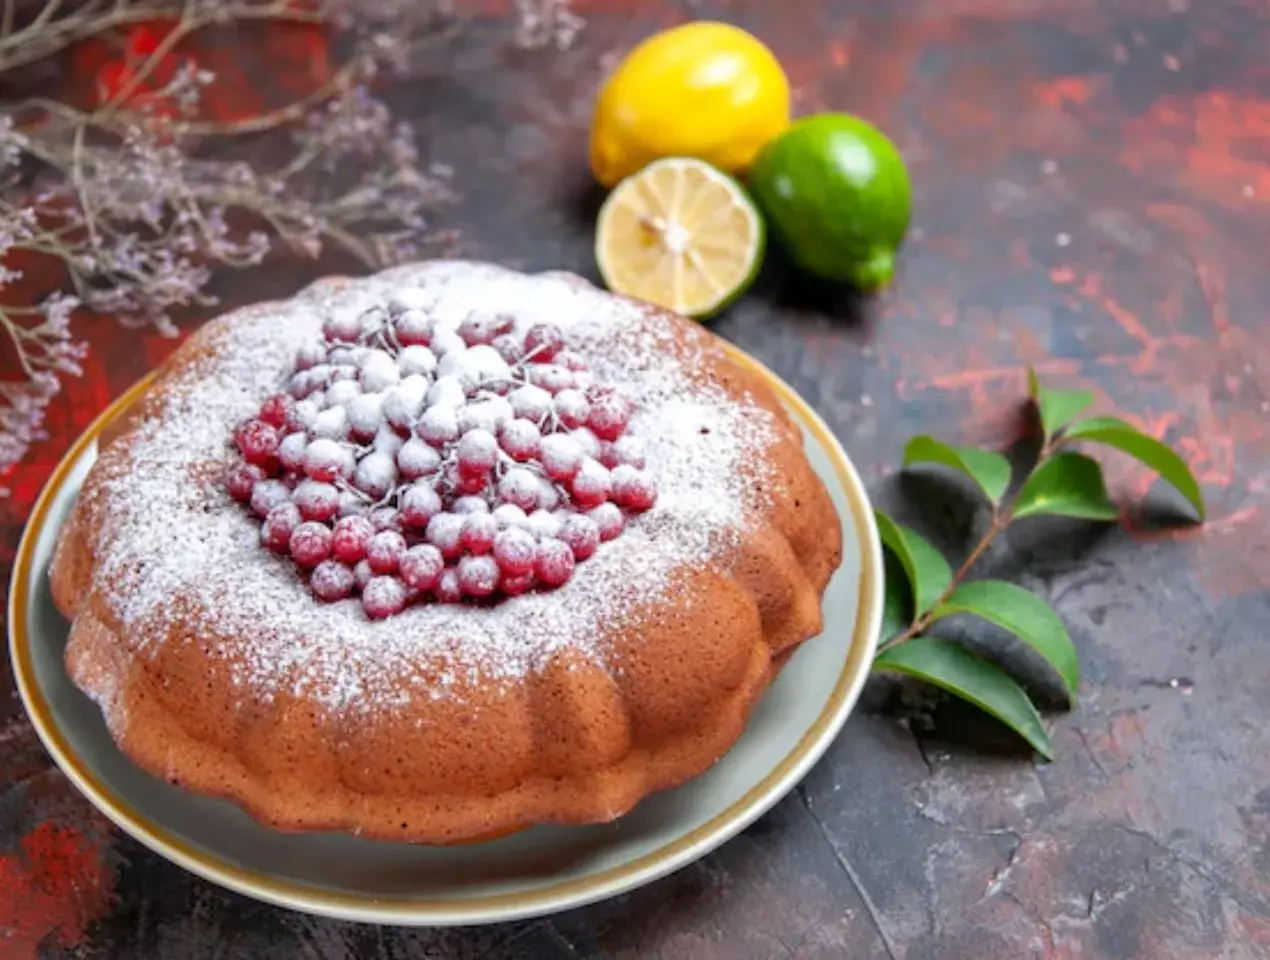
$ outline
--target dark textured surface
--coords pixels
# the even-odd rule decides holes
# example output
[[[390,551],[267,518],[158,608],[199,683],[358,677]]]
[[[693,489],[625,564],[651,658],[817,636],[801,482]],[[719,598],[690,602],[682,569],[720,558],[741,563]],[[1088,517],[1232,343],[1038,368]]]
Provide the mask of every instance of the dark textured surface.
[[[984,518],[930,481],[889,479],[909,433],[1026,448],[1026,420],[1018,414],[1027,362],[1058,384],[1094,387],[1102,410],[1125,416],[1179,447],[1202,479],[1211,509],[1206,529],[1155,532],[1149,510],[1130,509],[1119,529],[1034,525],[988,555],[984,567],[1017,579],[1056,602],[1081,650],[1086,678],[1077,710],[1051,714],[1058,761],[1039,766],[989,723],[952,704],[920,701],[876,680],[835,746],[795,794],[726,848],[670,878],[621,899],[548,920],[479,931],[384,931],[308,918],[255,904],[194,879],[106,827],[51,767],[23,717],[8,676],[0,678],[0,957],[173,958],[794,958],[1251,960],[1270,956],[1270,781],[1265,729],[1270,720],[1270,359],[1265,235],[1270,224],[1270,8],[1250,0],[916,0],[753,3],[596,3],[583,8],[590,25],[572,51],[550,57],[510,50],[503,27],[481,24],[438,52],[434,70],[390,91],[438,158],[454,164],[463,201],[447,221],[462,231],[464,252],[527,267],[590,269],[591,224],[597,202],[583,167],[590,99],[604,66],[642,35],[688,16],[723,15],[756,30],[787,64],[802,112],[835,107],[880,122],[906,154],[915,184],[914,228],[894,290],[867,304],[773,268],[715,329],[770,364],[830,420],[879,499],[954,549]],[[136,344],[105,320],[92,327],[94,366],[60,400],[18,492],[0,507],[7,558],[41,479],[94,413],[171,348],[159,340]],[[301,266],[224,284],[230,303],[293,290],[313,273]],[[1132,464],[1107,458],[1113,491],[1124,504],[1171,502]]]

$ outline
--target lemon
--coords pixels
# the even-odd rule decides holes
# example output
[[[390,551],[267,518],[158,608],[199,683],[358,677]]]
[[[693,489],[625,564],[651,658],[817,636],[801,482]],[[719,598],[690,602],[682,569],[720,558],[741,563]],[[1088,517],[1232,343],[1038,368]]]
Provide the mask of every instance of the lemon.
[[[887,137],[863,119],[843,114],[823,114],[800,119],[765,147],[750,170],[749,183],[772,228],[799,268],[826,279],[849,282],[867,292],[889,284],[894,272],[896,254],[906,232],[910,213],[910,181],[901,155]]]
[[[772,52],[754,36],[730,24],[703,21],[690,23],[654,35],[636,46],[618,66],[600,91],[592,127],[590,151],[592,171],[602,185],[611,186],[655,160],[675,156],[700,158],[725,171],[735,173],[746,169],[762,146],[789,125],[790,97],[788,80]]]
[[[720,311],[748,287],[760,269],[765,240],[764,222],[739,183],[706,163],[692,158],[670,158],[656,161],[621,182],[604,203],[597,222],[596,260],[608,288],[691,317],[704,318]]]

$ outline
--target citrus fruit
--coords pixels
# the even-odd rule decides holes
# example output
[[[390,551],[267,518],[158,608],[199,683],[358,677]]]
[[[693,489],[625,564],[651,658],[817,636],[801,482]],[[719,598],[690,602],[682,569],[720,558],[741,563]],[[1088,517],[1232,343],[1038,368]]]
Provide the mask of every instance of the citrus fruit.
[[[656,34],[634,47],[601,88],[592,127],[590,152],[593,173],[604,186],[611,186],[654,160],[674,156],[698,157],[727,172],[743,171],[763,145],[789,124],[790,97],[788,80],[772,52],[755,37],[735,26],[713,22],[693,22]]]
[[[597,222],[596,259],[605,282],[612,291],[641,299],[691,317],[704,318],[721,310],[749,286],[760,267],[765,239],[763,220],[739,183],[704,162],[691,158],[668,158],[654,162],[621,182],[605,201]]]
[[[888,138],[865,120],[844,114],[822,114],[799,119],[764,148],[751,167],[750,182],[756,200],[767,215],[772,228],[797,265],[811,274],[830,280],[849,282],[866,291],[880,289],[892,279],[896,255],[908,225],[910,209],[910,181],[901,155]]]

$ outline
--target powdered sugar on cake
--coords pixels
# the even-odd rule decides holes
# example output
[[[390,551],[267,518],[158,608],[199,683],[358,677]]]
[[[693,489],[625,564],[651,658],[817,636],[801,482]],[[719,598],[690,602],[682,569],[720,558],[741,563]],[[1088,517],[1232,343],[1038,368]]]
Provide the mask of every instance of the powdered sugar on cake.
[[[102,484],[105,508],[96,546],[97,572],[125,633],[143,655],[172,615],[207,627],[223,640],[211,654],[234,664],[245,695],[266,700],[282,689],[305,695],[333,710],[381,710],[410,697],[447,697],[467,679],[518,679],[564,649],[616,669],[600,640],[603,624],[626,623],[671,588],[679,571],[705,565],[737,542],[756,506],[756,490],[776,479],[755,474],[767,458],[755,455],[775,438],[775,418],[758,404],[738,403],[699,377],[697,360],[656,313],[615,298],[565,275],[528,276],[483,264],[437,262],[398,268],[364,280],[319,283],[290,301],[243,310],[217,323],[210,352],[166,384],[163,409],[133,432],[125,446],[129,469]],[[298,350],[318,340],[324,321],[355,316],[393,296],[415,298],[444,329],[454,330],[475,311],[512,313],[519,330],[547,321],[564,329],[568,347],[584,357],[599,379],[622,390],[635,404],[628,432],[642,441],[660,493],[652,508],[629,522],[620,538],[602,545],[561,590],[531,593],[488,606],[436,603],[414,605],[385,621],[370,621],[355,600],[319,603],[293,564],[261,547],[259,520],[232,500],[220,480],[232,457],[232,431],[291,375]]]

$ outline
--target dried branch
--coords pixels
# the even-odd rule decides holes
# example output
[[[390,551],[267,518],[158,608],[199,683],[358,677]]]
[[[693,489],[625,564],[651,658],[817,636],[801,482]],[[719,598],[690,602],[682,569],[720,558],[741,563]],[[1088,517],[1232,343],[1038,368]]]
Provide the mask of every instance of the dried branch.
[[[405,71],[429,44],[450,35],[456,23],[451,0],[0,0],[0,79],[21,78],[24,69],[95,39],[123,52],[113,81],[100,81],[96,106],[89,108],[42,94],[0,103],[0,329],[24,379],[0,383],[0,476],[17,463],[35,438],[61,374],[78,375],[86,348],[71,337],[71,314],[82,308],[175,335],[170,312],[175,307],[215,302],[204,290],[214,268],[256,266],[277,247],[314,258],[330,243],[372,268],[415,257],[430,235],[432,212],[450,198],[445,167],[423,169],[410,131],[369,90],[380,73]],[[204,118],[202,108],[213,77],[189,51],[203,31],[233,26],[255,31],[273,24],[318,24],[338,37],[342,60],[314,90],[289,104],[230,122]],[[565,45],[580,25],[562,0],[518,0],[517,39],[526,46]],[[291,151],[272,170],[212,155],[206,140],[264,133],[289,139]],[[18,300],[12,256],[49,258],[62,268],[69,288],[33,305]],[[142,29],[158,40],[139,52],[131,42]]]

